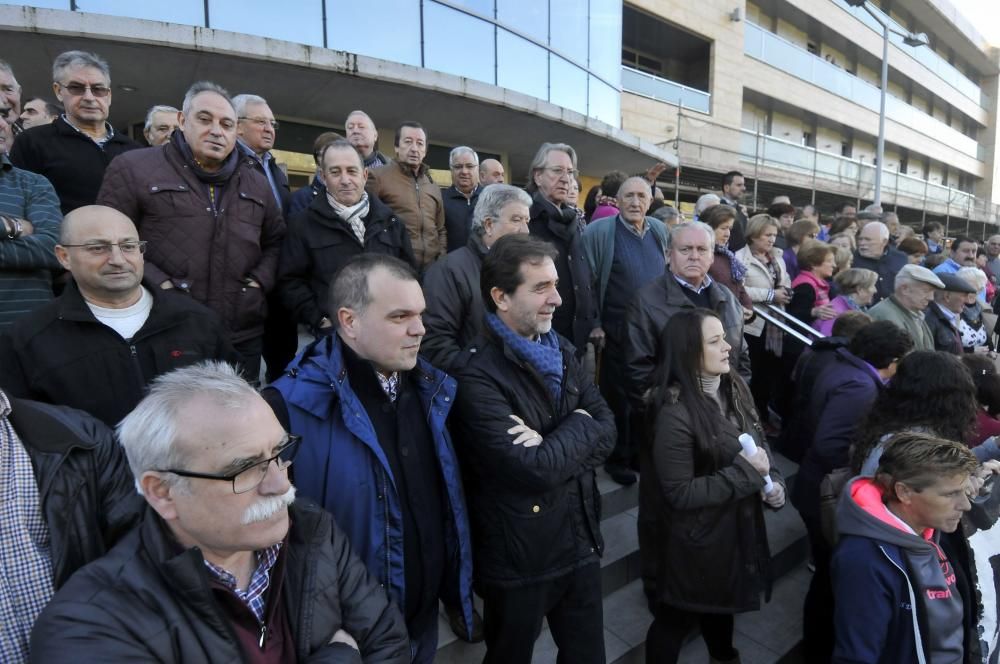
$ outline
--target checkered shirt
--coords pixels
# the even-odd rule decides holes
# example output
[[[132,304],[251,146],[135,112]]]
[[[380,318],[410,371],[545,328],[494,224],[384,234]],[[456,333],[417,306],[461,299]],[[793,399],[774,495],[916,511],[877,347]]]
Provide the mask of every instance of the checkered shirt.
[[[204,562],[211,576],[230,590],[248,607],[260,623],[264,624],[264,615],[266,607],[265,595],[270,583],[270,572],[277,560],[281,546],[280,542],[272,546],[255,552],[257,566],[252,575],[250,583],[246,591],[241,591],[237,586],[237,579],[226,570],[206,560]]]
[[[38,488],[30,458],[9,421],[11,406],[8,397],[0,390],[0,662],[23,662],[28,660],[30,633],[36,619],[53,595],[53,589],[49,533],[42,513]]]

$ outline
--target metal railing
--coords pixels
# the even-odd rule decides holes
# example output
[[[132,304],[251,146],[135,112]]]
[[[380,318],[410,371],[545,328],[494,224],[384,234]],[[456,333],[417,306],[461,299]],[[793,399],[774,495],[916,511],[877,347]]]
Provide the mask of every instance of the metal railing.
[[[755,313],[766,321],[774,325],[807,346],[812,346],[814,341],[794,328],[799,327],[809,335],[820,339],[826,336],[780,308],[770,304],[765,306],[757,305],[753,307]],[[784,323],[781,318],[787,320],[791,325]]]

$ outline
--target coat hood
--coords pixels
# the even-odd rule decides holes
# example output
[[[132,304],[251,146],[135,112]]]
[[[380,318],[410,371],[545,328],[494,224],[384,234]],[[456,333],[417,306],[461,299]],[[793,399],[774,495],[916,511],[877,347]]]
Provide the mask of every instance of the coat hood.
[[[845,488],[840,498],[837,510],[837,527],[841,536],[850,535],[863,537],[894,545],[909,552],[928,554],[935,552],[936,533],[930,528],[919,536],[912,533],[898,517],[891,513],[882,501],[882,493],[871,477],[861,477],[853,478]]]

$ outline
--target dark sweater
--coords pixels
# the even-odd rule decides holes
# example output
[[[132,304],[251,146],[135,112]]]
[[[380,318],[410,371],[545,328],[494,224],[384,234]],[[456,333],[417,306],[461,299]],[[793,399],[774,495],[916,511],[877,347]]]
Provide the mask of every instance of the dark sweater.
[[[101,186],[106,167],[119,154],[142,147],[118,131],[101,147],[86,135],[78,131],[60,117],[50,124],[34,127],[19,134],[13,144],[10,157],[14,166],[43,175],[50,181],[59,197],[63,215],[74,209],[94,203]]]
[[[604,306],[601,319],[605,332],[620,342],[623,336],[619,329],[624,323],[625,310],[630,300],[641,287],[663,274],[665,263],[663,252],[654,233],[649,231],[641,238],[627,228],[623,222],[615,221],[614,256],[604,298]]]
[[[397,400],[391,403],[382,388],[372,365],[358,357],[347,345],[342,344],[343,356],[349,379],[371,420],[376,436],[389,464],[397,491],[402,498],[405,594],[403,611],[410,631],[416,632],[414,623],[436,610],[445,562],[444,501],[441,478],[430,432],[426,424],[418,395],[411,383],[413,376],[410,372],[401,372]]]

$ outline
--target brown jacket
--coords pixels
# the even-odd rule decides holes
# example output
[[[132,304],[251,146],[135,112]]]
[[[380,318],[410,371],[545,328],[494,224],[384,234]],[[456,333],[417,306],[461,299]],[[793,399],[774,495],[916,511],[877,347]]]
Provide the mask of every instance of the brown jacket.
[[[266,178],[256,169],[250,157],[243,157],[229,180],[216,190],[218,198],[214,212],[207,185],[201,182],[186,164],[180,151],[171,143],[164,146],[131,151],[115,160],[107,170],[96,203],[117,209],[134,220],[142,240],[149,242],[145,257],[145,280],[150,287],[157,287],[168,279],[217,313],[231,331],[233,344],[261,335],[267,311],[265,294],[274,287],[285,224]],[[252,279],[261,285],[260,289],[246,286],[245,279]]]
[[[404,222],[408,232],[417,265],[423,270],[436,260],[446,254],[447,242],[443,199],[439,187],[430,179],[428,167],[422,163],[419,174],[416,178],[410,170],[394,160],[370,172],[367,189],[390,207]]]

